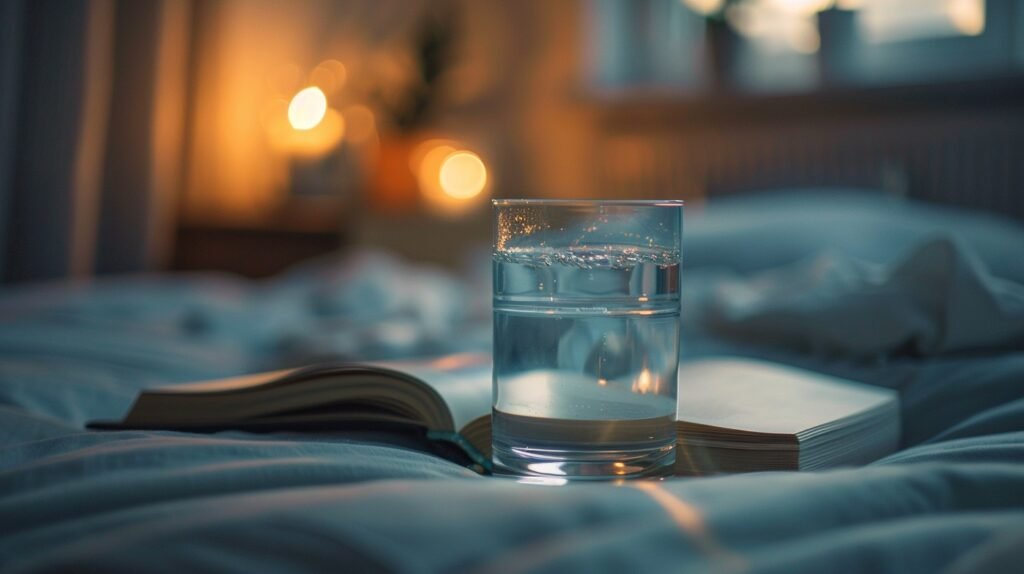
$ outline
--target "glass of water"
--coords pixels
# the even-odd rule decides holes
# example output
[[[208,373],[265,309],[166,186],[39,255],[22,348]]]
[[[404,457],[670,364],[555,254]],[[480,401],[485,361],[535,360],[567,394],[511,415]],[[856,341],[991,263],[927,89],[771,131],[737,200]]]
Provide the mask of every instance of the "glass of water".
[[[675,427],[679,326],[682,201],[494,200],[493,272],[494,350],[492,434],[493,460],[497,473],[587,479],[657,476],[671,474],[675,458]]]

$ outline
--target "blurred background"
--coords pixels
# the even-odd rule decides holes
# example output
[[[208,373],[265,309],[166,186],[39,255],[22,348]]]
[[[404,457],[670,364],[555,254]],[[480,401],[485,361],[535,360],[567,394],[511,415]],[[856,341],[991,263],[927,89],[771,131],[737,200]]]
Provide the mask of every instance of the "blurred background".
[[[682,198],[695,213],[708,198],[780,188],[859,188],[1024,217],[1024,3],[1011,0],[453,0],[203,0],[9,0],[0,4],[0,274],[7,283],[129,272],[221,270],[253,277],[268,276],[308,258],[353,247],[376,247],[452,267],[490,240],[489,199],[497,197]]]

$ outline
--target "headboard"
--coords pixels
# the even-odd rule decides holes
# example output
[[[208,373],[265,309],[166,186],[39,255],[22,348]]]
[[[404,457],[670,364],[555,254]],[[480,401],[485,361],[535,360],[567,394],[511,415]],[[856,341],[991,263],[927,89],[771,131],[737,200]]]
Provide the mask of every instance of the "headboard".
[[[778,188],[837,186],[867,188],[929,201],[992,211],[1024,220],[1024,81],[1006,80],[928,88],[906,87],[786,96],[740,96],[624,101],[605,106],[603,116],[605,139],[595,145],[595,187],[608,195],[697,198]]]

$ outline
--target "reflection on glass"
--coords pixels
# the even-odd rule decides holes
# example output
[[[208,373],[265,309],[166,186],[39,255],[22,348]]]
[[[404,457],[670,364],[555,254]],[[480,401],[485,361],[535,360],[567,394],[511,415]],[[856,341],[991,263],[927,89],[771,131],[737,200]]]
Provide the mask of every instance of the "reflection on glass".
[[[516,479],[516,482],[522,484],[549,486],[563,486],[568,484],[568,480],[564,478],[533,476],[524,476]]]

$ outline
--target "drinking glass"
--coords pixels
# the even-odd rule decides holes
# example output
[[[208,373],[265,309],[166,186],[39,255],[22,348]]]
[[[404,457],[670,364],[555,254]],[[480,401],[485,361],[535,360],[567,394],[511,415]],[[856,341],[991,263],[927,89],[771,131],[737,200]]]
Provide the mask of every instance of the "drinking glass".
[[[625,478],[671,474],[674,462],[679,326],[682,201],[521,200],[493,200],[493,280],[494,344],[492,432],[493,462],[497,473],[581,479]]]

